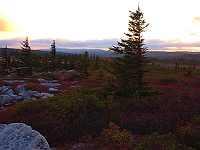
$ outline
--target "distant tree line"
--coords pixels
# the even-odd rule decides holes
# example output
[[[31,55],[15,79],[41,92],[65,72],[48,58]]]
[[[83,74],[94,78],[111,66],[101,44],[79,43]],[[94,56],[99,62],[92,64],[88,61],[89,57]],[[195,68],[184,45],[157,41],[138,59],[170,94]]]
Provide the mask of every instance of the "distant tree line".
[[[96,70],[100,68],[105,68],[106,64],[105,60],[97,55],[89,55],[88,51],[80,54],[58,53],[56,51],[56,44],[54,39],[51,45],[51,50],[48,52],[40,52],[32,50],[29,44],[28,38],[27,36],[23,42],[21,42],[21,51],[19,50],[12,50],[9,54],[7,46],[1,50],[1,59],[2,59],[0,63],[1,68],[1,73],[2,75],[6,75],[11,68],[15,67],[19,76],[31,76],[34,70],[35,71],[53,71],[65,69],[66,70],[76,70],[80,72],[85,78],[89,75],[89,71]]]

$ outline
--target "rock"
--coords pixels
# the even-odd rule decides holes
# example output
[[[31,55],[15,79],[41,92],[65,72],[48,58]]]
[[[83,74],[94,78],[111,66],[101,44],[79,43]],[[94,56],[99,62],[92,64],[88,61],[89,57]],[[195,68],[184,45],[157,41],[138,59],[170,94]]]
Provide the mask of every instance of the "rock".
[[[70,150],[74,150],[87,149],[94,149],[94,145],[92,144],[79,143],[75,143],[77,144],[74,144]]]
[[[51,88],[57,87],[61,85],[60,83],[40,83],[40,85],[47,86]]]
[[[14,93],[14,91],[7,86],[4,86],[0,87],[0,94],[3,95],[13,95]]]
[[[34,130],[32,130],[32,128],[23,123],[13,123],[8,125],[2,124],[0,126],[0,150],[50,150],[50,149],[49,145],[44,137],[38,132]]]
[[[26,93],[27,91],[24,85],[18,85],[15,89],[16,92],[21,93]]]
[[[40,97],[43,98],[53,97],[55,95],[48,93],[40,93],[44,96]]]
[[[58,93],[60,92],[60,90],[56,88],[49,88],[49,92]]]
[[[66,72],[75,72],[75,70],[69,70]]]
[[[43,82],[47,82],[45,79],[41,78],[40,78],[36,80],[39,80],[37,81]]]
[[[14,83],[20,83],[18,82],[22,83],[25,83],[26,80],[16,80],[12,79],[14,80],[10,79],[11,80],[7,79],[9,80],[3,80],[3,82],[11,84]]]
[[[47,80],[40,79],[40,81],[45,81],[45,83],[39,83],[42,85],[48,86],[51,93],[39,93],[39,92],[27,89],[26,90],[25,83],[23,83],[20,85],[19,85],[14,89],[8,86],[4,86],[0,87],[0,108],[1,106],[10,105],[14,103],[14,102],[18,102],[30,100],[36,100],[38,98],[45,98],[52,97],[56,94],[60,92],[60,90],[58,90],[58,86],[62,85],[56,80],[54,80],[50,82],[46,81]],[[19,82],[20,81],[26,81],[24,80],[7,80],[7,82],[14,83],[15,81]]]
[[[16,95],[0,95],[0,106],[9,105],[13,103],[14,102],[18,101],[19,102],[23,100],[24,99],[20,96]]]

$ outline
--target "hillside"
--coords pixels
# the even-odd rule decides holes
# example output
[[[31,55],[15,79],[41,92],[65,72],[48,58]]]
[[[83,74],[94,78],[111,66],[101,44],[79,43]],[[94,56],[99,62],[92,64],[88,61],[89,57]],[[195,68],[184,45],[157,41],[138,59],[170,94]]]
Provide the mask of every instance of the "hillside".
[[[193,59],[200,59],[200,53],[198,52],[187,52],[183,51],[177,52],[179,51],[174,52],[160,51],[147,51],[146,55],[149,57],[154,58],[154,57],[162,59],[169,58],[176,58]],[[107,58],[111,57],[115,57],[115,53],[114,55],[112,51],[107,51],[100,49],[71,49],[61,48],[57,48],[57,52],[60,53],[64,53],[73,54],[78,53],[76,54],[85,53],[83,52],[88,51],[90,55],[94,55],[95,54],[100,56],[101,57]],[[38,54],[47,53],[51,50],[49,49],[39,49],[37,50],[32,50],[32,52]],[[8,53],[17,52],[21,52],[21,49],[7,48]],[[3,49],[4,48],[0,48],[0,54]]]

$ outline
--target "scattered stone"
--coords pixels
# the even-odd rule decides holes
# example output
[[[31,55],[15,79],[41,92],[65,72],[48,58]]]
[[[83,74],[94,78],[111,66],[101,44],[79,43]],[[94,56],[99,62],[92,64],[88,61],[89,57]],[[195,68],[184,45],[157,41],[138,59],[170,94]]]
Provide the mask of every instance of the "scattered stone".
[[[37,80],[41,82],[40,85],[41,85],[49,87],[49,92],[51,93],[39,93],[39,92],[27,89],[26,90],[25,83],[29,78],[24,78],[22,79],[5,79],[4,82],[10,84],[17,82],[18,84],[19,82],[22,84],[18,85],[15,89],[13,89],[9,86],[4,86],[0,87],[0,107],[13,104],[14,102],[18,102],[30,100],[35,100],[38,98],[45,98],[52,97],[56,94],[58,94],[61,90],[58,89],[58,88],[61,84],[57,81],[59,80],[48,81],[41,78]]]
[[[66,72],[75,72],[75,70],[69,70]]]
[[[22,79],[20,80],[16,80],[12,79],[14,80],[9,79],[11,80],[7,79],[9,80],[4,80],[5,83],[9,83],[10,84],[18,82],[19,84],[19,82],[22,83],[26,82],[27,81]]]
[[[48,93],[41,93],[42,95],[41,99],[42,98],[54,97],[53,96],[55,95]]]
[[[0,91],[1,95],[13,95],[14,93],[14,91],[7,86],[2,86],[4,87],[0,87]]]
[[[57,87],[61,85],[60,83],[40,83],[40,85],[47,86],[50,88],[52,88]]]
[[[36,80],[39,80],[37,81],[43,82],[47,82],[45,79],[41,78],[40,78]]]

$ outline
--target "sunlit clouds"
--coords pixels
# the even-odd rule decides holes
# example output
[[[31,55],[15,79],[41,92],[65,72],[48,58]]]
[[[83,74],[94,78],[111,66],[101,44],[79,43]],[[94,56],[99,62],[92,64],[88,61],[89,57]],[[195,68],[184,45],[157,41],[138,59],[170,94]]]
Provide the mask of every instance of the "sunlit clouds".
[[[4,17],[2,17],[4,16],[0,14],[0,32],[10,32],[15,31],[15,28],[11,21],[7,19]]]

